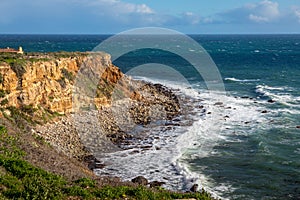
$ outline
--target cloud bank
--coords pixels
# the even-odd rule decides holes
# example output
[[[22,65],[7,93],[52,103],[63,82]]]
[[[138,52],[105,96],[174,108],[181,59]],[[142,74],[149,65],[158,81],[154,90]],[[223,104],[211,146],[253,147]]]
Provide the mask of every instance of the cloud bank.
[[[242,6],[205,16],[195,12],[185,11],[181,13],[165,13],[157,11],[144,3],[129,3],[124,0],[35,0],[28,1],[15,0],[5,1],[0,3],[0,32],[36,32],[41,33],[45,32],[49,33],[56,32],[76,32],[86,33],[93,32],[97,33],[110,32],[117,32],[131,28],[150,26],[157,26],[176,29],[187,32],[190,30],[197,32],[197,30],[216,30],[218,26],[221,29],[230,29],[238,24],[242,24],[245,28],[249,27],[253,28],[255,24],[269,26],[271,31],[272,28],[281,24],[285,26],[295,27],[300,25],[300,7],[292,6],[286,10],[281,9],[279,3],[269,0],[263,0],[256,3],[249,3]]]

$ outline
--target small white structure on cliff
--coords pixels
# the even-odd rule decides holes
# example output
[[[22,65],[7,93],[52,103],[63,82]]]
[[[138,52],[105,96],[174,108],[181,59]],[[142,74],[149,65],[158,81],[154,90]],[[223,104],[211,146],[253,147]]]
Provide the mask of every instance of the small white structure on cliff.
[[[3,49],[0,48],[0,53],[14,53],[23,54],[24,52],[21,46],[20,46],[18,50],[8,47]]]

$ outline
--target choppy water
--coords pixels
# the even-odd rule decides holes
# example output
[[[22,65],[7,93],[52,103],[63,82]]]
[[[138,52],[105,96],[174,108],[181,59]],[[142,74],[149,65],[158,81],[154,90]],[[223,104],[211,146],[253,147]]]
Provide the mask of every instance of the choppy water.
[[[124,71],[130,72],[131,67],[153,61],[170,64],[184,75],[193,86],[194,90],[186,87],[180,81],[176,82],[164,81],[170,86],[181,89],[182,93],[192,96],[196,101],[190,103],[196,106],[203,105],[206,112],[201,109],[194,109],[197,113],[192,116],[196,120],[192,126],[173,128],[167,131],[153,130],[157,137],[164,138],[153,142],[161,149],[155,149],[125,156],[115,154],[108,159],[110,165],[106,170],[98,173],[120,174],[124,179],[130,179],[137,175],[143,175],[152,180],[159,180],[167,182],[166,187],[173,189],[188,189],[193,182],[197,182],[208,190],[223,198],[234,199],[300,199],[300,129],[295,128],[300,125],[300,35],[192,35],[191,37],[200,43],[212,57],[220,71],[227,91],[227,95],[206,91],[203,80],[196,77],[184,61],[177,60],[176,55],[154,50],[135,51],[124,56],[114,62]],[[48,35],[0,35],[0,47],[8,46],[17,48],[20,44],[25,51],[89,51],[109,36],[102,36],[66,35],[62,36]],[[215,105],[216,102],[222,102],[222,105]],[[267,102],[274,99],[274,103]]]

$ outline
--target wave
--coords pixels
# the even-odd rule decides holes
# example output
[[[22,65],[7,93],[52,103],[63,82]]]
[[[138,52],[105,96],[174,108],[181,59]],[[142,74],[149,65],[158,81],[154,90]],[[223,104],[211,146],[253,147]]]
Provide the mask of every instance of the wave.
[[[258,85],[257,84],[256,89],[258,89],[258,91],[269,90],[286,91],[290,92],[294,90],[293,88],[285,86],[279,87],[273,87],[266,85]]]
[[[261,80],[259,79],[239,79],[232,77],[226,77],[228,78],[223,79],[227,81],[238,82],[256,82]]]
[[[133,77],[155,83],[161,83],[168,87],[178,90],[180,94],[192,97],[190,103],[195,109],[191,115],[193,115],[194,123],[189,126],[181,127],[173,127],[170,129],[163,129],[166,127],[156,127],[150,130],[152,138],[156,138],[151,145],[153,147],[145,151],[138,147],[120,152],[116,152],[101,159],[108,167],[95,172],[99,174],[106,174],[119,176],[124,180],[129,180],[137,176],[142,175],[146,177],[149,181],[162,181],[166,182],[165,188],[173,190],[181,190],[186,191],[195,183],[209,192],[216,198],[221,198],[223,194],[229,191],[233,191],[237,189],[228,183],[218,183],[199,169],[192,169],[190,163],[198,159],[207,158],[219,154],[215,147],[225,142],[241,142],[241,136],[247,137],[257,130],[255,127],[264,124],[268,124],[266,114],[262,114],[262,110],[266,109],[264,105],[255,103],[255,100],[235,97],[199,88],[193,89],[190,85],[177,82],[161,80],[155,80],[143,77]],[[146,142],[145,145],[150,145]]]
[[[255,92],[259,94],[261,96],[268,97],[276,102],[280,103],[287,106],[296,108],[300,108],[299,104],[300,102],[300,96],[295,96],[292,94],[290,93],[294,91],[294,89],[293,88],[284,86],[282,87],[273,87],[266,85],[257,85],[256,88]]]

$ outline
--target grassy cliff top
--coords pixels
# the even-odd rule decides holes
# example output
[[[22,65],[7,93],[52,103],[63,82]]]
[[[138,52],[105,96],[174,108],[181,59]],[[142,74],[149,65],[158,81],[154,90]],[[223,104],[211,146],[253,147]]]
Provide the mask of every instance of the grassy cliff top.
[[[67,52],[63,51],[61,52],[57,52],[41,53],[35,52],[37,53],[26,53],[22,54],[12,53],[0,53],[0,63],[15,64],[24,64],[27,62],[47,61],[56,60],[56,59],[73,57],[86,56],[88,55],[88,52]]]

